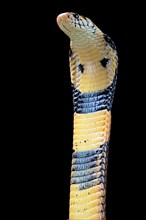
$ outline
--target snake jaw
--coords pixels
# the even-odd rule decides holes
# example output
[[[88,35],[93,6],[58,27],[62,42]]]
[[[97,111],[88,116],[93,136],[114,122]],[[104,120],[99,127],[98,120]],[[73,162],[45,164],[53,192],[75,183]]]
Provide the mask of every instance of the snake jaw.
[[[57,23],[61,30],[69,37],[70,37],[71,30],[70,29],[70,24],[69,13],[62,13],[58,15],[57,18]]]

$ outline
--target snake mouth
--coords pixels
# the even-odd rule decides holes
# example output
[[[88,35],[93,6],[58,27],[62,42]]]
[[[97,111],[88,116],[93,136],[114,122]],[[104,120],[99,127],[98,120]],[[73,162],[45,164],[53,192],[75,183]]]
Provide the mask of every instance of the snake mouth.
[[[65,31],[65,35],[66,33],[69,37],[71,32],[66,26],[69,24],[69,21],[70,23],[69,16],[68,14],[70,13],[63,13],[61,14],[57,17],[57,21],[58,25],[60,28],[60,30],[61,28],[64,33]]]
[[[59,23],[59,26],[62,31],[68,36],[70,37],[71,33],[71,31],[65,26],[63,21]]]
[[[62,25],[70,34],[70,30],[66,28],[66,27],[63,23]]]

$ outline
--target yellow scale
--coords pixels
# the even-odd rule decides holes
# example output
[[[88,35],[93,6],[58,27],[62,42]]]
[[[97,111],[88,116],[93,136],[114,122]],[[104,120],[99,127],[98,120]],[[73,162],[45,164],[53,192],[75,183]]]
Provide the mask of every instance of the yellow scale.
[[[57,22],[60,28],[70,39],[70,43],[72,54],[70,58],[70,64],[71,80],[76,89],[81,93],[96,92],[105,89],[112,84],[115,74],[117,66],[117,52],[112,47],[108,45],[104,38],[103,33],[99,28],[94,25],[90,19],[78,15],[74,13],[62,13],[57,18]],[[73,147],[74,151],[76,152],[92,150],[98,148],[103,144],[108,141],[110,137],[111,121],[111,112],[105,109],[103,110],[91,113],[83,114],[74,113],[74,124]],[[103,183],[97,184],[98,178],[93,181],[96,184],[91,187],[86,189],[79,189],[80,184],[71,184],[70,189],[70,202],[69,219],[72,220],[106,220],[105,211],[101,212],[105,207],[105,199],[106,191]],[[100,159],[96,161],[98,166],[90,169],[96,171],[98,177],[101,168]],[[103,58],[106,58],[110,61],[105,69],[100,62]],[[83,64],[84,72],[79,71],[78,65]],[[97,30],[93,33],[91,27],[92,26]],[[71,176],[75,176],[75,171],[72,171]]]

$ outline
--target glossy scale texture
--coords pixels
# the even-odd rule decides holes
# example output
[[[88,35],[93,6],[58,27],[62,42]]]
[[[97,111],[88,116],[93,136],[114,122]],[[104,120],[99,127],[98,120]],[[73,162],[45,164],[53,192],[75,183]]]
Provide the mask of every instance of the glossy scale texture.
[[[69,219],[72,220],[88,220],[86,219],[102,220],[106,220],[106,182],[107,172],[108,154],[111,126],[111,111],[116,85],[118,60],[116,47],[112,40],[105,34],[88,18],[73,12],[68,12],[58,15],[57,22],[60,28],[70,39],[70,69],[71,83],[73,90],[74,121],[73,134],[73,148],[74,152],[72,158],[70,196]]]

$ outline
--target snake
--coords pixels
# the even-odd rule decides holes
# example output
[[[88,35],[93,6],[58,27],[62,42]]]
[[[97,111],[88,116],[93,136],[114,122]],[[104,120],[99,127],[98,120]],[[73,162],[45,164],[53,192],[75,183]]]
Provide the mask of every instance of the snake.
[[[73,149],[71,161],[70,182],[69,209],[69,219],[72,220],[106,220],[106,211],[107,173],[108,163],[109,147],[111,132],[111,114],[117,81],[118,67],[118,55],[116,46],[111,37],[101,31],[89,18],[74,12],[66,12],[58,15],[56,20],[59,27],[70,39],[69,52],[70,82],[72,90],[73,116]]]

